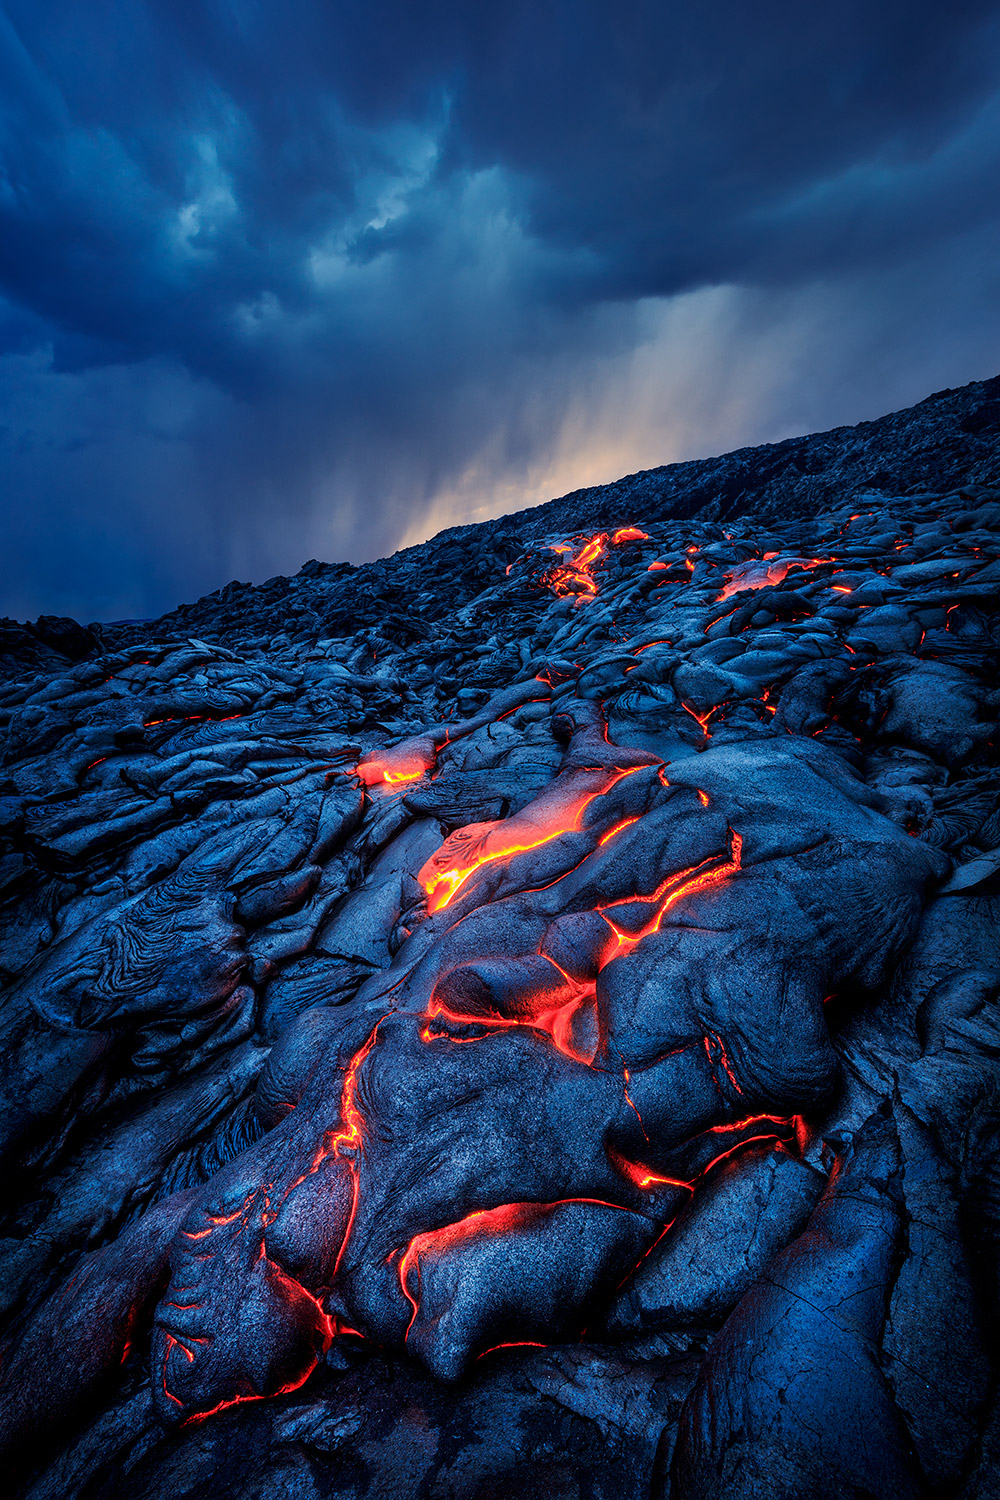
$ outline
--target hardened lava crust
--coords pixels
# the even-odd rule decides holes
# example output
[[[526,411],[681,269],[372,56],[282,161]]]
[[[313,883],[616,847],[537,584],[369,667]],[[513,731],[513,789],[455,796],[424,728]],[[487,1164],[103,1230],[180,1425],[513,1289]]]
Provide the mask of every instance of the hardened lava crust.
[[[309,563],[296,578],[230,586],[159,621],[0,625],[1,1096],[0,1421],[6,1474],[19,1500],[502,1500],[933,1500],[989,1500],[1000,1492],[996,1354],[1000,1256],[1000,675],[1000,379],[948,392],[875,423],[644,474],[440,538],[364,568]]]

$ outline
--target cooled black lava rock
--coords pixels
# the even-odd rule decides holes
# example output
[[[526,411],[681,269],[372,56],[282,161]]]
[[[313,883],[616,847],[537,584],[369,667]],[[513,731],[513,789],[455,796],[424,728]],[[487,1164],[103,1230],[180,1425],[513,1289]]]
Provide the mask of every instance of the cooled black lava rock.
[[[219,1496],[706,1496],[986,1496],[996,1493],[995,1326],[1000,1285],[999,938],[1000,479],[993,381],[938,396],[877,423],[636,476],[480,527],[461,528],[363,569],[309,562],[296,578],[233,585],[158,622],[2,624],[8,671],[0,696],[0,931],[4,1200],[0,1419],[14,1491],[29,1500]]]

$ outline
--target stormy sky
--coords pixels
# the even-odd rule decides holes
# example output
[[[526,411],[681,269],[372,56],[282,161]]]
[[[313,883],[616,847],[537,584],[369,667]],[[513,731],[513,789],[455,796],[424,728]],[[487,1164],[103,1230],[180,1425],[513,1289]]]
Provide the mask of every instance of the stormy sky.
[[[1000,14],[994,0],[833,0],[823,6],[772,0],[454,2],[439,0],[2,0],[0,33],[0,613],[101,619],[150,616],[227,582],[295,571],[308,558],[367,560],[460,521],[484,518],[644,467],[875,416],[942,388],[1000,372]]]

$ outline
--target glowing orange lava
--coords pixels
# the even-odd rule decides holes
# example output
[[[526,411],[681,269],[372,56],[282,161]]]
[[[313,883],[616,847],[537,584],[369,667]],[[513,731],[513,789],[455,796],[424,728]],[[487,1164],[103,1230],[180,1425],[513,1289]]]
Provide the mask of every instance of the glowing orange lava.
[[[375,1024],[370,1035],[351,1061],[345,1074],[341,1100],[341,1129],[330,1139],[328,1149],[348,1159],[352,1176],[352,1202],[344,1234],[334,1267],[335,1276],[349,1240],[357,1210],[360,1185],[357,1158],[363,1143],[363,1122],[356,1103],[357,1073],[376,1042],[380,1021]],[[321,1146],[320,1152],[326,1155],[326,1150]]]
[[[169,716],[165,718],[144,721],[144,728],[160,726],[167,723],[202,722],[210,722],[214,723],[229,722],[242,717],[241,713],[216,718],[212,716],[203,714],[195,714],[183,716]]]
[[[560,976],[551,990],[542,989],[520,1000],[531,1009],[521,1017],[506,1017],[488,1013],[456,1012],[433,997],[423,1018],[425,1023],[420,1033],[422,1041],[430,1043],[443,1037],[458,1043],[479,1040],[482,1036],[520,1026],[543,1031],[563,1055],[588,1066],[592,1064],[596,1042],[586,1051],[580,1050],[574,1041],[574,1030],[581,1011],[596,1004],[596,984],[594,980],[576,980],[551,958],[545,959]],[[479,1035],[467,1038],[457,1037],[444,1028],[435,1029],[432,1024],[436,1019],[454,1027],[479,1027]]]
[[[654,1188],[660,1186],[674,1186],[693,1193],[693,1185],[688,1181],[656,1173],[643,1164],[630,1161],[611,1147],[607,1153],[612,1165],[637,1187],[641,1189]]]
[[[727,573],[725,585],[716,602],[720,602],[741,591],[756,590],[781,583],[794,567],[805,571],[835,561],[831,558],[811,558],[795,557],[779,559],[776,552],[767,553],[760,559],[751,559]]]
[[[665,915],[684,898],[723,883],[741,869],[742,836],[730,829],[730,851],[728,859],[720,862],[717,858],[710,858],[687,870],[668,877],[651,896],[629,898],[598,909],[614,935],[614,941],[603,956],[602,966],[622,953],[628,952],[645,937],[659,931]],[[628,906],[638,902],[645,904],[659,903],[653,917],[636,932],[627,932],[616,924],[607,914],[618,906]]]
[[[625,828],[630,826],[640,820],[637,815],[626,819],[614,826],[599,839],[599,846],[603,846],[607,843]]]
[[[419,779],[434,767],[434,759],[427,760],[411,755],[394,760],[391,751],[387,751],[382,757],[359,764],[355,773],[364,786],[370,786],[383,782],[390,785],[414,781]]]
[[[405,1344],[419,1311],[421,1286],[419,1257],[422,1252],[441,1253],[464,1242],[516,1231],[534,1226],[546,1211],[567,1204],[585,1204],[620,1210],[620,1205],[597,1199],[580,1197],[563,1199],[548,1203],[507,1203],[494,1208],[473,1211],[460,1220],[437,1229],[423,1232],[413,1237],[400,1258],[398,1269],[399,1282],[403,1294],[413,1311],[404,1337]],[[496,1348],[528,1346],[545,1347],[532,1341],[526,1340],[492,1346]]]
[[[583,815],[595,798],[606,794],[616,783],[641,767],[614,771],[606,783],[567,806],[556,806],[553,810],[557,820],[548,827],[538,828],[537,823],[523,816],[488,824],[472,825],[453,834],[423,866],[418,877],[427,894],[429,912],[434,913],[446,907],[474,873],[484,865],[544,846],[564,834],[581,831]],[[449,866],[441,866],[456,847],[472,842],[476,830],[483,830],[476,840],[478,846],[475,853]]]
[[[708,709],[705,713],[700,714],[688,705],[681,702],[680,705],[683,710],[696,720],[706,737],[710,737],[710,731],[708,728],[709,721],[713,715],[721,705]]]
[[[551,545],[550,549],[562,558],[568,553],[573,553],[568,559],[549,571],[543,580],[558,597],[576,596],[577,603],[588,601],[597,595],[598,587],[590,569],[606,555],[607,547],[628,541],[648,539],[647,534],[635,527],[628,526],[619,528],[612,534],[600,532],[581,543],[574,553],[572,543],[566,542]]]
[[[591,565],[603,556],[608,537],[606,533],[599,533],[583,544],[567,561],[552,569],[546,576],[544,581],[558,597],[576,596],[578,600],[593,598],[598,592],[597,584],[591,573]],[[571,550],[571,543],[553,545],[551,550],[560,555]]]

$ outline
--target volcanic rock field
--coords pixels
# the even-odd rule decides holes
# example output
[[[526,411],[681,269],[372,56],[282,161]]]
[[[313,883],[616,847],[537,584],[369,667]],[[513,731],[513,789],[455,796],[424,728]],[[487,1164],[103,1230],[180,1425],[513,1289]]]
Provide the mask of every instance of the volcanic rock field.
[[[2,1147],[0,1426],[6,1487],[21,1500],[516,1500],[985,1500],[1000,1495],[1000,1007],[1000,378],[936,396],[877,422],[645,473],[438,538],[365,567],[309,562],[296,577],[228,587],[157,621],[0,623],[0,928]]]

